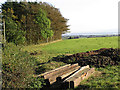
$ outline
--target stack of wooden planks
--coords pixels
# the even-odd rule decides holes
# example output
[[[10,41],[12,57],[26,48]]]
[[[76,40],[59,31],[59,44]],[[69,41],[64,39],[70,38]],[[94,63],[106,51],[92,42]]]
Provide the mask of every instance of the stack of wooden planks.
[[[44,78],[45,80],[46,78],[46,85],[51,87],[54,88],[73,88],[79,85],[82,80],[86,79],[90,76],[95,72],[95,68],[90,68],[89,65],[81,67],[78,65],[78,63],[74,64],[68,64],[66,65],[55,69],[44,73],[37,76],[40,76]]]

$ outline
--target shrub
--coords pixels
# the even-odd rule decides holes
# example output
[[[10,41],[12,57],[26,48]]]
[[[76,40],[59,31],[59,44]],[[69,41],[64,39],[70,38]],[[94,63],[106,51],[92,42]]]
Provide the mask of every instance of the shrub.
[[[25,35],[26,32],[21,30],[18,24],[10,18],[8,17],[7,16],[6,23],[6,40],[9,42],[15,43],[16,45],[20,44],[24,44],[26,40]]]
[[[26,52],[21,51],[21,47],[17,46],[12,43],[9,43],[7,44],[3,47],[2,60],[2,71],[3,75],[2,73],[3,85],[2,83],[3,88],[25,88],[25,87],[27,88],[28,87],[28,83],[32,82],[31,81],[30,76],[31,78],[34,72],[34,68],[35,70],[34,66],[36,63],[36,59],[33,57],[32,57]]]

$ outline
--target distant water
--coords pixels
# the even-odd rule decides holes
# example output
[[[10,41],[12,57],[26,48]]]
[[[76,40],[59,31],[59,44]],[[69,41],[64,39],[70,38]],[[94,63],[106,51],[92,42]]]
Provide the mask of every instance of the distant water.
[[[119,33],[117,32],[103,32],[97,33],[93,33],[89,32],[91,33],[70,33],[62,34],[62,36],[71,35],[69,36],[76,35],[117,35]]]

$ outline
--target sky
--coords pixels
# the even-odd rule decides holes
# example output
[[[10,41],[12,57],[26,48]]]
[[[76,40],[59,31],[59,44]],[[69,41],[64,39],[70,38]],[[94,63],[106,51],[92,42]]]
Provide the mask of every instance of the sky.
[[[103,32],[101,33],[112,32],[118,32],[118,3],[120,0],[36,0],[38,1],[47,2],[53,5],[54,7],[59,8],[60,11],[63,16],[64,17],[70,20],[68,22],[67,24],[71,26],[69,28],[71,33],[90,33],[88,32],[94,33],[98,33]],[[0,2],[4,2],[7,0],[0,0]],[[31,1],[37,1],[35,0],[28,0]]]

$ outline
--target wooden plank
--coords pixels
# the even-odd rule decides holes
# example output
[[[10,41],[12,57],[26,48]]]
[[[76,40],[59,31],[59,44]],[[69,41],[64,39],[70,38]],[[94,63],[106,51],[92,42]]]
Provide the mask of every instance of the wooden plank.
[[[39,75],[45,77],[44,78],[44,80],[45,78],[48,85],[49,87],[51,83],[52,85],[56,80],[56,78],[64,74],[66,74],[69,69],[72,69],[73,71],[73,68],[77,68],[81,66],[78,66],[78,63],[70,65],[67,65],[63,67],[58,69],[58,68],[54,70],[52,70],[46,73]],[[53,72],[52,73],[52,71],[53,71]],[[43,76],[43,75],[44,75],[45,76]]]
[[[84,74],[84,72],[88,71],[90,69],[89,66],[89,65],[82,67],[76,72],[72,75],[63,81],[63,85],[64,89],[65,87],[69,88],[73,86],[76,86],[77,85],[76,82],[81,82],[81,77],[80,76]],[[74,85],[74,80],[76,80],[75,83]]]
[[[87,72],[86,73],[85,77],[82,77],[82,79],[86,79],[92,75],[93,73],[94,75],[95,69],[96,68],[92,68]]]
[[[47,79],[48,79],[62,72],[66,71],[70,69],[78,66],[78,62],[77,64],[69,65],[65,67],[61,68],[50,73],[44,75],[44,78]]]
[[[65,65],[55,69],[49,71],[36,76],[37,77],[43,76],[51,73],[58,70],[62,69],[62,68],[70,66],[72,64],[68,64],[66,65]]]
[[[68,80],[66,81],[73,81],[80,77],[84,76],[87,71],[91,69],[89,68],[87,68],[83,70],[78,73]]]
[[[69,77],[63,81],[63,82],[67,81],[73,77],[78,73],[80,73],[85,69],[89,68],[89,65],[85,66],[84,66],[79,69],[79,70]]]
[[[79,85],[81,81],[84,81],[82,80],[86,79],[94,73],[95,69],[96,68],[92,68],[90,69],[87,71],[86,71],[78,77],[73,79],[73,80],[70,81],[70,88],[73,88]]]
[[[66,78],[72,74],[79,70],[80,66],[79,66],[77,67],[76,67],[64,72],[64,74],[58,77],[57,76],[57,81],[61,81],[65,78]]]
[[[56,81],[60,82],[62,80],[58,80],[58,76],[59,77],[69,72],[68,71],[70,72],[68,73],[73,72],[73,70],[77,70],[81,67],[79,66],[75,66],[77,67],[71,67],[67,70],[60,72],[55,75],[54,75],[51,77],[49,79],[50,84],[54,83]]]

